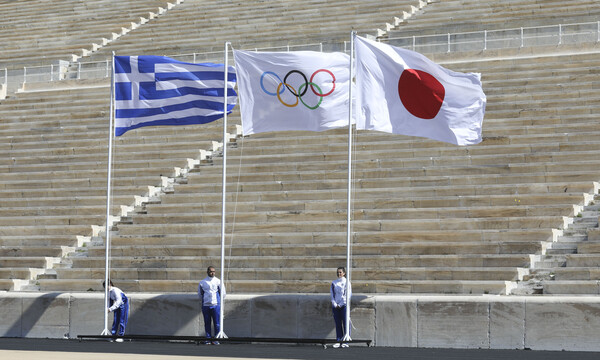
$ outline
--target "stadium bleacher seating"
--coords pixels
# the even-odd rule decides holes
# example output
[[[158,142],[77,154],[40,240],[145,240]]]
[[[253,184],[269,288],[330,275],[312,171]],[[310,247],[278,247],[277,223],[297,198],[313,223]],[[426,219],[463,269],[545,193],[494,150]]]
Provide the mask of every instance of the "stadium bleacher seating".
[[[58,60],[72,60],[72,54],[83,56],[83,49],[92,50],[92,44],[102,44],[110,39],[111,41],[124,33],[124,29],[130,29],[132,23],[140,24],[143,17],[145,22],[152,16],[157,16],[159,9],[167,9],[169,0],[145,0],[141,1],[129,0],[114,2],[97,0],[93,1],[68,1],[54,2],[36,0],[32,1],[0,1],[0,13],[4,14],[2,21],[3,25],[0,29],[0,37],[4,40],[0,59],[0,68],[21,69],[25,66],[47,65]]]
[[[454,59],[450,55],[443,65],[455,71],[480,72],[488,100],[481,145],[458,147],[424,139],[362,131],[355,134],[355,156],[352,248],[354,292],[366,293],[507,294],[529,284],[543,285],[545,293],[598,293],[598,252],[593,236],[567,237],[584,205],[584,217],[594,217],[590,197],[598,191],[598,126],[597,53],[541,53],[523,57],[489,57]],[[104,233],[108,134],[109,84],[71,80],[74,88],[48,88],[15,94],[0,103],[0,149],[6,154],[0,161],[0,290],[57,291],[99,291],[104,274]],[[282,132],[239,137],[240,118],[237,109],[229,119],[228,195],[226,279],[230,293],[325,293],[336,267],[345,264],[346,219],[347,130],[341,129],[322,133]],[[206,266],[220,262],[221,120],[204,126],[142,128],[116,139],[111,214],[120,217],[112,227],[111,276],[128,292],[194,292]],[[588,21],[600,14],[600,5],[588,0],[569,5],[554,0],[533,5],[527,1],[434,1],[420,4],[414,1],[329,1],[326,5],[292,1],[235,3],[242,15],[234,17],[223,9],[234,3],[185,1],[83,58],[104,61],[111,53],[168,55],[222,50],[223,42],[232,41],[234,47],[299,45],[314,42],[344,42],[352,28],[371,35],[413,5],[421,9],[387,35],[436,34],[440,28],[452,32]],[[54,22],[55,41],[42,46],[40,29],[19,39],[0,60],[0,68],[26,65],[42,51],[47,62],[66,58],[146,14],[168,6],[166,1],[123,1],[110,12],[96,15],[106,1],[77,2],[48,10],[64,20]],[[24,7],[0,3],[0,7],[14,11],[14,26],[19,26],[19,15],[33,10],[37,1],[19,2]],[[559,254],[561,243],[570,243],[576,254]],[[190,159],[201,159],[200,149],[209,153],[188,170]],[[267,17],[266,12],[284,15]]]

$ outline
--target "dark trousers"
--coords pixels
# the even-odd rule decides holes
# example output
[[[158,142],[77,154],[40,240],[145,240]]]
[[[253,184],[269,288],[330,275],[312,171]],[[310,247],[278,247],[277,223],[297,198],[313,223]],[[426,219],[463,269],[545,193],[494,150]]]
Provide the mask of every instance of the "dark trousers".
[[[346,316],[346,307],[345,305],[338,308],[332,306],[332,311],[336,329],[336,340],[341,341],[345,334],[345,330],[347,329]]]
[[[212,337],[211,332],[211,319],[214,324],[215,337],[220,331],[220,305],[216,305],[214,306],[202,306],[202,310],[206,335],[207,339]]]
[[[129,307],[127,300],[121,306],[114,311],[114,318],[112,328],[112,334],[120,336],[124,335],[128,319]]]

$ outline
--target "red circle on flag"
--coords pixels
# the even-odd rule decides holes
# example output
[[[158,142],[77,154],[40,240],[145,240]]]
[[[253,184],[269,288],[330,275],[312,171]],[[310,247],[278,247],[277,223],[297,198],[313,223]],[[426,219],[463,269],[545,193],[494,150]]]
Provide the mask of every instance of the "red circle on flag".
[[[442,105],[445,95],[445,88],[435,77],[428,73],[420,70],[410,69],[405,69],[401,75],[398,84],[398,92],[403,105],[410,113],[416,117],[424,119],[433,119],[438,113]]]

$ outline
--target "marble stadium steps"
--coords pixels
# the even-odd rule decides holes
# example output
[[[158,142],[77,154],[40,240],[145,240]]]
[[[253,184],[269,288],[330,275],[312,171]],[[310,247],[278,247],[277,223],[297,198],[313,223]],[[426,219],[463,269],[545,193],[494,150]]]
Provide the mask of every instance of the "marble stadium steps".
[[[489,113],[495,116],[500,116],[500,117],[504,116],[504,114],[495,110],[494,110]],[[531,114],[526,114],[529,116],[538,115],[538,116],[543,118],[544,114],[543,113],[537,114],[533,111],[529,113]],[[543,105],[558,106],[564,106],[561,104],[554,104],[546,103]],[[530,140],[530,138],[523,137],[521,140],[524,143]],[[514,101],[519,101],[517,100],[504,98],[503,100]],[[561,113],[558,113],[560,114],[554,116],[559,116],[561,117],[566,116]],[[548,139],[549,137],[547,138],[540,138],[540,142]],[[574,139],[571,136],[569,140],[569,138],[564,138],[565,140],[566,141]],[[585,164],[577,164],[578,167],[585,166]],[[485,232],[481,231],[480,232],[476,232],[476,234],[485,234],[483,233]],[[570,116],[577,116],[577,112],[576,111],[575,115],[571,114],[568,115]],[[439,146],[438,142],[431,146]],[[507,129],[509,130],[504,130],[507,131],[515,131],[511,129]],[[522,167],[523,171],[527,171],[524,167]],[[538,170],[539,169],[543,168],[540,166],[538,166]],[[302,164],[302,166],[307,165],[309,164]],[[195,289],[195,283],[194,285],[194,289],[192,291],[196,290]],[[509,133],[504,133],[507,134],[511,134]],[[511,200],[514,201],[514,198]],[[501,133],[500,131],[497,133]],[[430,171],[434,171],[436,170],[432,170]],[[182,200],[184,199],[179,199]],[[484,201],[486,200],[481,200]],[[482,236],[484,235],[479,235]]]
[[[450,255],[473,254],[525,254],[534,253],[540,250],[540,243],[515,239],[514,241],[481,243],[464,241],[448,242],[443,241],[428,243],[403,243],[399,242],[385,243],[353,242],[352,249],[353,255]],[[335,255],[340,256],[346,255],[346,244],[342,242],[336,243],[310,244],[293,243],[249,245],[245,244],[229,244],[226,252],[231,258],[249,256],[303,256],[314,257]],[[154,257],[159,258],[163,256],[190,256],[203,257],[207,256],[218,257],[220,253],[220,245],[214,244],[190,245],[172,245],[167,248],[160,245],[148,245],[136,240],[130,245],[111,245],[111,254],[115,257]],[[26,250],[22,249],[2,247],[0,255],[5,256],[11,255],[20,256],[26,252],[35,255],[37,248],[31,246]],[[103,257],[106,248],[102,245],[87,246],[87,256],[92,257]]]
[[[68,253],[74,250],[77,246],[77,240],[76,235],[72,235],[64,234],[64,226],[58,234],[52,232],[45,234],[36,233],[33,235],[23,234],[27,232],[24,227],[19,227],[16,232],[17,235],[6,235],[3,233],[0,237],[0,290],[8,291],[13,290],[19,290],[21,286],[36,280],[38,276],[48,269],[52,268],[57,263]]]
[[[546,178],[533,176],[529,177],[530,182],[524,183],[511,184],[508,180],[504,182],[493,180],[487,184],[477,179],[467,182],[458,180],[456,185],[448,178],[428,182],[416,180],[411,183],[410,179],[398,178],[400,184],[395,187],[389,185],[397,178],[390,177],[393,180],[375,179],[358,183],[355,188],[357,199],[375,197],[389,191],[390,195],[403,196],[417,195],[422,196],[478,195],[482,196],[496,194],[525,194],[535,192],[553,193],[560,192],[589,192],[593,184],[592,179],[569,178],[566,174],[564,177],[558,177],[553,181],[545,182]],[[296,180],[282,181],[265,179],[263,185],[260,181],[236,184],[227,184],[228,190],[235,192],[239,186],[237,197],[252,196],[252,193],[265,192],[263,200],[267,200],[269,195],[276,199],[295,199],[301,199],[304,193],[306,193],[305,199],[310,199],[311,192],[318,196],[322,194],[327,196],[321,198],[327,199],[330,194],[340,194],[344,192],[344,180],[340,179],[322,180]],[[222,188],[222,184],[207,183],[209,184],[192,184],[188,187],[178,187],[175,192],[206,196],[207,201],[213,193]],[[487,185],[487,189],[474,188],[474,185],[483,185]],[[524,175],[520,175],[523,179],[527,179]],[[343,199],[343,195],[338,198]]]
[[[399,205],[411,201],[378,201],[379,205],[375,205],[372,201],[361,201],[353,202],[352,218],[358,220],[366,219],[407,218],[435,218],[458,217],[473,218],[511,216],[515,217],[538,216],[557,216],[573,213],[573,203],[560,204],[552,203],[545,205],[527,205],[521,201],[513,201],[513,204],[501,206],[474,206],[467,208],[460,206],[450,206],[442,201],[431,201],[429,207],[423,206],[416,207],[412,204],[405,206]],[[269,215],[276,217],[283,214],[305,214],[316,218],[334,213],[341,213],[345,214],[347,210],[345,202],[332,200],[314,200],[308,201],[262,202],[235,202],[229,205],[235,208],[228,212],[228,220],[252,219],[254,213],[261,211],[267,211]],[[150,222],[170,222],[173,217],[182,216],[180,222],[209,220],[211,217],[220,218],[221,203],[217,202],[198,204],[162,204],[158,206],[146,205],[146,216],[132,216],[130,221],[144,223],[151,219]],[[286,221],[284,216],[274,221]]]
[[[505,294],[507,286],[506,281],[464,280],[416,280],[392,281],[384,280],[375,282],[356,280],[353,283],[353,292],[358,293],[370,293],[455,294]],[[227,291],[231,293],[253,294],[276,293],[327,293],[332,281],[310,281],[304,282],[300,281],[244,280],[232,280],[227,283]],[[177,293],[181,292],[192,293],[197,291],[198,280],[118,280],[119,287],[126,292],[161,293]],[[101,278],[84,280],[72,279],[38,279],[40,290],[45,292],[56,291],[67,288],[73,291],[101,291]]]
[[[51,268],[54,264],[58,262],[57,258],[43,256],[27,257],[21,256],[17,257],[11,256],[8,257],[0,256],[0,291],[4,291],[19,290],[21,286],[27,283],[31,280],[35,280],[40,273],[45,269]]]
[[[596,294],[600,294],[600,243],[596,241],[587,241],[577,244],[577,253],[563,255],[565,262],[564,267],[558,267],[551,269],[555,279],[543,281],[544,293],[555,294],[584,294],[589,295]]]
[[[461,172],[474,174],[497,173],[495,174],[553,172],[559,173],[571,171],[575,166],[588,164],[593,167],[595,160],[586,156],[594,152],[585,150],[586,142],[580,141],[583,146],[579,148],[570,147],[572,154],[567,151],[546,152],[519,154],[473,156],[439,157],[417,158],[395,158],[392,151],[388,152],[382,151],[378,154],[374,152],[366,153],[357,153],[357,160],[353,161],[353,165],[360,171],[369,169],[383,171],[387,169],[406,169],[408,176],[445,175],[447,171],[457,175]],[[298,161],[286,161],[286,155],[266,156],[259,158],[265,162],[236,161],[228,156],[228,169],[254,173],[269,169],[273,172],[308,171],[328,170],[341,172],[347,168],[347,160],[342,159],[343,153],[324,154],[316,152],[297,155],[289,154],[289,157]],[[591,138],[597,135],[575,136],[567,134],[554,137],[550,136],[540,139],[540,143],[547,143],[552,139],[567,142],[570,137],[574,142]],[[215,157],[213,164],[218,165],[223,161]],[[580,166],[578,171],[583,171]]]
[[[574,221],[557,240],[555,251],[554,246],[541,258],[535,262],[534,270],[528,275],[537,280],[545,293],[554,295],[577,294],[594,295],[599,293],[600,275],[598,268],[600,264],[600,244],[598,234],[598,212],[600,208],[597,202],[599,196],[595,195],[594,201],[587,205]]]
[[[598,72],[598,62],[594,51],[577,52],[537,53],[533,52],[525,56],[495,57],[485,57],[468,61],[464,59],[455,59],[448,55],[433,55],[441,65],[455,71],[470,72],[484,70],[481,74],[484,87],[490,84],[492,89],[504,84],[522,85],[514,88],[514,93],[506,93],[511,94],[522,93],[531,88],[536,88],[541,85],[551,85],[550,78],[556,76],[554,91],[573,84],[566,81],[570,78],[577,81],[587,82],[591,80],[590,76]],[[558,66],[562,62],[564,66]]]
[[[475,281],[479,280],[488,281],[495,281],[512,277],[516,279],[518,275],[516,270],[511,268],[495,267],[478,268],[474,267],[441,267],[428,268],[416,267],[410,267],[389,269],[373,268],[352,268],[352,278],[358,281],[391,281],[396,280],[403,281],[410,280],[423,281],[450,280]],[[331,269],[317,268],[307,272],[305,268],[274,268],[270,269],[226,268],[226,281],[244,280],[261,281],[301,281],[306,282],[315,281],[331,281]],[[206,274],[205,269],[191,268],[120,268],[111,270],[111,276],[119,281],[142,280],[168,280],[199,281]],[[55,270],[60,278],[78,280],[101,279],[104,275],[104,268],[59,268]]]
[[[74,90],[53,90],[25,93],[20,93],[15,97],[2,101],[2,115],[3,121],[0,125],[0,135],[9,137],[10,149],[28,148],[29,144],[40,140],[52,147],[60,147],[60,141],[70,141],[76,143],[87,137],[90,141],[103,141],[105,146],[108,130],[110,88],[107,86],[94,88],[82,88]],[[161,141],[167,146],[172,145],[173,140],[168,137],[177,135],[190,139],[198,139],[200,135],[190,132],[190,127],[186,126],[179,129],[172,129],[168,127],[152,128],[152,130],[140,129],[132,131],[125,137],[116,137],[117,151],[120,147],[145,142],[149,144]],[[209,130],[204,136],[213,140],[213,136],[219,136],[221,128],[217,125],[208,124],[202,127],[204,131]],[[65,107],[64,98],[72,99],[69,105]],[[130,135],[130,133],[144,134],[142,138]],[[235,132],[235,124],[227,130]],[[64,139],[70,132],[73,139]],[[53,143],[58,140],[58,144]]]
[[[486,248],[479,243],[466,244],[440,243],[436,246],[427,246],[422,243],[404,246],[393,243],[389,244],[353,244],[353,286],[365,292],[389,292],[398,287],[406,288],[400,292],[417,292],[454,293],[458,284],[468,283],[476,288],[486,284],[475,293],[498,292],[489,286],[491,282],[502,288],[505,280],[518,280],[520,272],[516,267],[528,267],[530,256],[517,253],[521,251],[535,251],[536,245],[529,243],[491,244]],[[259,292],[270,289],[274,291],[293,291],[290,280],[301,293],[312,287],[315,280],[323,280],[327,286],[326,275],[321,276],[345,261],[345,246],[340,244],[334,246],[324,244],[314,245],[299,244],[295,245],[234,246],[226,261],[233,269],[228,269],[228,278],[234,285],[232,290]],[[148,252],[141,254],[138,246],[114,246],[111,252],[113,258],[111,276],[119,279],[120,283],[138,280],[139,287],[153,286],[155,291],[171,291],[175,284],[188,284],[188,291],[202,274],[202,269],[196,269],[198,263],[209,263],[219,261],[219,245],[204,247],[189,246],[185,247],[143,246]],[[56,268],[58,279],[86,284],[94,284],[90,279],[101,278],[103,247],[89,248],[88,258],[72,258],[72,268]],[[376,263],[380,265],[377,271],[363,269]],[[314,273],[318,275],[305,278],[297,273]],[[322,284],[313,290],[321,293],[324,289]],[[316,267],[310,271],[306,271],[306,265]],[[459,248],[459,251],[449,251],[450,247]],[[246,288],[240,289],[240,284],[245,284]],[[172,280],[172,284],[163,280]],[[512,251],[516,254],[505,254]]]
[[[576,150],[580,152],[594,150],[594,132],[598,133],[596,124],[589,122],[582,122],[569,125],[558,124],[526,128],[520,133],[515,130],[513,126],[484,131],[483,144],[470,147],[453,147],[443,144],[410,142],[409,138],[400,135],[378,136],[366,136],[361,131],[353,142],[356,155],[354,161],[360,163],[368,159],[387,159],[392,156],[385,153],[397,154],[398,159],[406,161],[406,168],[413,162],[430,160],[430,165],[436,165],[440,157],[448,158],[448,165],[458,159],[481,157],[480,162],[491,162],[490,156],[500,153],[516,163],[523,162],[518,159],[512,160],[516,156],[521,156],[525,160],[533,162],[536,156],[547,153],[549,154]],[[346,136],[325,137],[326,144],[312,143],[316,139],[308,137],[301,137],[297,140],[284,137],[271,140],[246,139],[238,140],[238,149],[230,151],[228,155],[228,166],[245,166],[256,162],[253,158],[274,162],[288,156],[296,156],[289,159],[297,162],[316,161],[343,161],[342,157],[348,146]],[[503,129],[509,129],[510,133],[499,136]],[[547,141],[549,137],[556,137],[556,142]],[[213,161],[219,165],[222,160],[218,158]],[[511,134],[511,139],[505,138]]]
[[[96,60],[110,57],[110,51],[121,53],[152,54],[173,54],[190,53],[196,51],[215,51],[216,58],[222,58],[222,44],[229,40],[236,48],[257,45],[257,40],[250,39],[245,35],[260,33],[260,46],[284,46],[288,44],[301,44],[349,40],[351,29],[364,33],[375,34],[377,28],[388,22],[393,22],[394,16],[400,16],[403,11],[410,11],[410,5],[417,6],[419,1],[412,0],[394,1],[386,0],[382,2],[352,0],[348,1],[335,0],[326,2],[298,2],[286,0],[277,3],[271,2],[266,3],[255,1],[241,3],[223,2],[204,2],[198,7],[198,1],[186,1],[170,11],[168,15],[157,19],[125,37],[98,51],[91,59]],[[205,36],[199,38],[188,34],[194,34],[201,25]],[[265,21],[265,13],[275,13],[283,15]],[[230,6],[236,6],[236,16],[232,18]],[[289,26],[290,20],[297,24],[302,24],[300,28],[296,26]],[[333,13],[336,17],[336,21],[330,21]],[[224,22],[229,26],[223,27]]]
[[[27,199],[32,198],[48,197],[51,198],[71,196],[77,196],[84,197],[91,196],[95,197],[105,195],[106,197],[106,186],[103,187],[99,186],[98,187],[72,188],[67,187],[54,189],[13,189],[0,192],[4,196],[12,198],[23,198]],[[148,191],[148,186],[136,185],[138,186],[122,186],[111,189],[111,192],[115,195],[120,196],[130,194],[133,198],[133,194],[138,194],[142,195]]]
[[[450,242],[458,243],[463,242],[479,242],[484,246],[489,243],[528,242],[534,243],[542,241],[552,241],[552,236],[547,229],[535,228],[533,229],[507,229],[502,232],[495,230],[464,230],[460,232],[450,230],[431,230],[427,229],[388,231],[353,231],[351,237],[352,243],[369,243],[373,244],[384,243],[414,243],[425,242],[429,243]],[[311,245],[332,244],[346,244],[347,234],[345,229],[341,231],[319,232],[286,232],[254,233],[248,232],[226,233],[226,244],[268,244],[307,244]],[[221,243],[220,231],[215,233],[189,234],[121,234],[116,232],[111,235],[111,243],[115,246],[130,246],[135,245],[154,246],[158,245],[173,246],[185,245],[210,246]]]
[[[89,224],[81,225],[72,225],[66,226],[61,224],[57,225],[29,224],[30,225],[6,226],[0,228],[0,236],[15,236],[19,235],[25,238],[30,236],[45,235],[67,236],[65,235],[75,236],[79,235],[84,236],[89,236],[92,234],[92,230]]]
[[[433,219],[415,220],[411,219],[405,220],[361,220],[353,222],[353,228],[357,231],[378,231],[382,232],[406,230],[416,230],[425,227],[434,230],[485,230],[520,229],[528,227],[545,228],[549,234],[552,229],[559,228],[565,221],[559,216],[540,216],[525,218],[511,218],[507,217],[474,219],[470,221],[466,219]],[[343,231],[346,227],[346,222],[340,219],[325,221],[303,221],[299,223],[290,223],[285,221],[260,223],[254,222],[238,222],[226,226],[227,231],[234,229],[239,232],[267,233],[274,232],[336,232]],[[219,223],[194,223],[149,224],[119,225],[120,234],[127,235],[135,234],[144,235],[159,235],[192,233],[199,231],[208,231],[217,232],[219,228]],[[294,217],[290,216],[290,222]]]
[[[595,180],[594,171],[598,167],[593,160],[573,162],[572,170],[559,168],[561,163],[546,165],[542,162],[517,164],[513,166],[489,166],[482,169],[467,166],[427,167],[420,168],[416,167],[362,168],[361,163],[354,164],[362,169],[356,170],[357,175],[354,185],[356,189],[370,189],[389,186],[392,181],[399,188],[408,187],[425,188],[435,186],[455,187],[487,184],[498,187],[511,185],[545,183],[550,186],[564,182],[583,182]],[[343,183],[348,172],[340,168],[345,165],[339,163],[339,167],[330,166],[328,174],[319,178],[319,171],[294,172],[294,165],[276,164],[272,166],[279,168],[281,172],[269,174],[261,173],[260,170],[265,167],[259,164],[246,166],[247,171],[237,175],[239,170],[232,166],[227,169],[229,175],[227,179],[228,191],[252,192],[262,181],[268,191],[287,190],[298,188],[317,190],[336,189],[344,189]],[[188,187],[177,190],[189,193],[195,191],[200,193],[207,192],[209,188],[223,187],[216,171],[202,169],[198,172],[192,173],[188,179]],[[323,163],[310,163],[317,167],[328,167]],[[553,155],[540,155],[540,158],[549,158]],[[577,165],[581,166],[578,170],[574,169]],[[584,166],[590,166],[588,170]]]
[[[40,244],[36,246],[0,246],[0,257],[4,258],[8,258],[12,257],[14,258],[27,257],[62,257],[65,253],[64,246],[52,246]]]
[[[413,211],[406,211],[394,209],[378,210],[354,210],[353,228],[372,231],[415,230],[423,226],[433,230],[468,229],[514,229],[530,227],[536,225],[541,228],[560,228],[564,222],[562,215],[573,209],[571,205],[571,210],[567,207],[553,211],[538,210],[537,214],[527,209],[519,210],[514,209],[471,211],[459,212],[455,215],[440,215],[434,212],[417,210]],[[270,212],[256,214],[249,212],[228,215],[227,220],[232,223],[228,228],[256,232],[267,230],[279,232],[285,231],[285,225],[297,232],[316,231],[327,231],[327,225],[332,229],[345,226],[346,211],[308,211],[304,212],[292,211],[268,211]],[[177,233],[188,230],[210,230],[220,224],[221,214],[216,212],[199,215],[174,214],[164,215],[131,217],[132,225],[120,224],[119,229],[123,232],[139,231],[147,234],[154,227],[165,227],[157,234],[166,234],[165,230]],[[451,212],[453,208],[447,208],[445,214]],[[146,225],[147,229],[142,229]]]
[[[531,261],[528,254],[457,254],[449,256],[445,255],[422,255],[418,256],[408,255],[357,255],[352,257],[354,267],[364,267],[376,263],[384,268],[397,267],[428,267],[437,266],[470,267],[527,267]],[[227,262],[230,267],[261,268],[304,267],[305,269],[322,268],[334,269],[341,264],[345,264],[345,255],[336,256],[330,255],[317,257],[295,256],[248,256],[227,258]],[[120,258],[116,257],[111,260],[112,269],[133,267],[142,268],[146,267],[157,268],[193,268],[198,267],[199,262],[218,263],[219,256],[207,256],[200,258],[192,256],[133,257],[128,256]],[[99,257],[73,257],[74,268],[103,268],[105,260],[103,255]]]
[[[373,268],[366,265],[352,268],[353,290],[364,292],[461,293],[464,287],[473,287],[475,293],[499,293],[505,289],[505,279],[517,279],[519,275],[517,270],[513,268],[471,265],[467,259],[464,267],[449,266],[441,261],[439,266],[424,267],[420,265],[389,268]],[[293,259],[283,260],[290,265],[282,268],[236,267],[231,267],[226,270],[227,291],[260,292],[264,291],[293,292],[326,292],[331,280],[331,267],[315,268],[307,272],[305,267],[292,267]],[[204,269],[191,266],[182,268],[139,267],[125,268],[112,268],[111,276],[125,286],[136,287],[135,291],[176,291],[192,292],[196,290],[198,280],[204,276]],[[55,286],[63,282],[71,282],[83,290],[90,288],[97,290],[98,282],[104,275],[104,268],[56,268],[58,279],[40,279],[42,288]],[[512,261],[516,264],[525,264],[528,259],[515,257]],[[211,259],[204,258],[202,262],[219,260],[215,256]],[[374,261],[366,258],[358,261],[366,263]],[[341,263],[345,260],[340,256],[335,261]],[[426,261],[438,261],[433,256]]]
[[[94,214],[98,209],[106,206],[106,188],[104,193],[96,196],[78,197],[71,194],[61,197],[49,197],[19,198],[15,197],[8,199],[3,199],[2,206],[0,210],[4,214],[10,215],[12,210],[24,216],[39,216],[65,214]],[[132,194],[118,195],[112,195],[113,207],[116,211],[119,204],[124,204],[132,201]]]
[[[555,25],[561,23],[595,22],[600,11],[598,4],[592,0],[579,1],[568,6],[563,2],[556,0],[546,1],[542,4],[523,0],[488,2],[483,3],[477,0],[462,0],[460,1],[438,1],[427,6],[422,13],[409,19],[401,24],[401,26],[388,32],[390,37],[397,37],[439,34],[440,25],[449,33],[467,32],[500,29],[509,29],[523,27]],[[453,17],[447,17],[450,12]]]
[[[515,267],[527,267],[529,263],[529,255],[478,255],[468,254],[451,256],[429,255],[393,255],[379,256],[359,255],[353,256],[354,279],[353,284],[355,291],[370,292],[396,292],[402,287],[402,292],[462,293],[464,286],[472,286],[476,293],[503,291],[506,279],[517,279],[519,274]],[[320,280],[321,284],[315,288],[315,278],[304,279],[298,274],[292,282],[290,277],[301,269],[306,272],[307,261],[315,268],[309,272],[328,273],[334,268],[345,261],[345,255],[315,257],[308,259],[304,256],[246,256],[242,258],[232,257],[228,262],[229,291],[260,292],[264,291],[293,292],[322,292],[327,289],[330,280]],[[136,291],[194,291],[198,280],[193,278],[194,274],[202,272],[198,267],[198,262],[207,263],[218,261],[220,256],[205,256],[200,259],[194,256],[180,257],[172,256],[156,258],[150,257],[132,257],[113,257],[111,277],[119,279],[119,284],[129,284],[136,287]],[[41,290],[66,283],[77,284],[83,291],[87,286],[96,289],[103,272],[103,257],[89,257],[87,258],[72,258],[73,268],[56,268],[59,279],[40,279]],[[375,263],[380,264],[379,271],[365,270]]]
[[[51,2],[38,0],[17,3],[11,2],[0,4],[0,12],[8,15],[3,22],[7,25],[0,30],[0,34],[3,39],[3,51],[0,55],[0,67],[8,67],[49,64],[58,60],[69,60],[72,53],[81,54],[83,48],[92,50],[92,43],[102,44],[104,38],[112,38],[112,34],[122,33],[122,28],[130,28],[132,22],[140,23],[140,17],[149,18],[149,12],[157,13],[159,7],[166,8],[169,1],[158,0],[124,1],[114,3],[103,0],[91,0],[84,3],[77,1]]]
[[[4,268],[0,269],[0,290],[13,290],[9,288],[8,289],[3,285],[2,280],[20,279],[23,280],[35,280],[38,274],[38,273],[32,270],[32,268],[22,267],[16,267],[12,268]]]
[[[50,268],[63,257],[65,248],[71,251],[77,247],[78,236],[92,236],[92,225],[103,225],[106,216],[107,114],[108,88],[83,88],[75,90],[58,90],[19,94],[2,102],[0,108],[3,121],[0,125],[1,148],[7,155],[0,165],[2,174],[0,182],[0,212],[3,216],[0,232],[0,256],[14,255],[8,267],[20,270],[0,274],[9,278],[0,281],[4,290],[18,290],[20,286],[34,280],[37,275]],[[151,128],[132,131],[138,133],[116,139],[115,158],[113,165],[113,199],[111,215],[120,213],[120,205],[132,205],[135,195],[143,195],[148,192],[148,186],[161,185],[160,175],[173,175],[175,166],[185,166],[187,158],[197,158],[201,149],[209,149],[214,145],[213,139],[222,137],[222,125],[204,126],[204,132],[190,131],[190,127]],[[31,116],[27,116],[29,108],[36,108]],[[81,113],[74,120],[70,113]],[[65,107],[66,98],[72,99]],[[24,274],[22,279],[17,279],[18,274]],[[96,102],[97,97],[106,100]],[[236,132],[233,124],[231,131]],[[53,259],[49,266],[48,259]]]
[[[366,198],[353,200],[355,207],[360,209],[394,208],[413,209],[445,207],[453,208],[462,207],[482,207],[489,206],[512,207],[516,204],[527,206],[542,206],[582,204],[583,200],[583,193],[570,193],[565,191],[554,194],[520,194],[516,199],[514,194],[504,195],[500,194],[490,195],[484,198],[474,195],[456,197],[452,195],[446,196],[432,196],[397,198],[382,198],[376,199]],[[261,198],[260,194],[247,194],[246,200],[242,199],[236,194],[228,194],[225,201],[229,204],[241,203],[242,209],[245,203],[250,203],[250,207],[259,210],[271,209],[281,211],[305,211],[315,209],[333,209],[345,211],[347,207],[346,199],[341,197],[328,199],[308,199],[299,197],[295,200],[286,198],[266,200]],[[193,206],[192,210],[197,209],[203,212],[207,211],[217,212],[221,207],[220,198],[211,200],[191,197],[187,194],[174,193],[161,199],[161,206],[155,207],[150,204],[147,208],[148,213],[168,213],[172,210],[178,210],[182,207]],[[228,211],[235,211],[228,205]],[[165,211],[159,210],[165,205]]]
[[[43,178],[22,180],[8,180],[0,182],[0,193],[4,190],[22,192],[23,196],[30,190],[65,188],[73,189],[82,188],[106,188],[107,177],[106,173],[91,177],[86,177],[85,174],[79,174],[81,178],[57,178],[44,180]],[[116,175],[112,183],[114,187],[127,187],[146,186],[149,184],[157,183],[156,175],[122,176]],[[88,171],[80,171],[85,173]],[[92,169],[88,174],[93,171]]]

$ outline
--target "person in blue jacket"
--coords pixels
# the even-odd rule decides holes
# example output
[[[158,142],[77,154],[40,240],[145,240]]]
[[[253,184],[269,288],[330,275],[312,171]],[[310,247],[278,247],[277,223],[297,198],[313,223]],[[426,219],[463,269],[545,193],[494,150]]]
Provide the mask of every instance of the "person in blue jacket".
[[[204,321],[206,335],[207,339],[210,339],[220,333],[220,331],[221,291],[221,282],[215,275],[216,271],[212,265],[207,268],[207,277],[200,281],[198,288],[198,295],[202,302],[202,310]],[[214,326],[214,334],[211,333],[211,319]],[[225,287],[222,288],[223,298],[225,297]],[[219,341],[212,341],[213,345],[218,345]],[[209,344],[212,342],[208,340],[204,343]]]
[[[346,320],[346,305],[351,296],[351,288],[349,283],[346,278],[346,272],[344,267],[337,267],[337,279],[332,282],[330,290],[332,309],[336,330],[336,340],[340,342],[344,339],[345,331],[347,328],[350,334]],[[339,349],[340,343],[336,343],[332,346]],[[348,343],[342,343],[341,347],[348,347]]]
[[[109,306],[107,309],[107,313],[114,312],[114,317],[111,334],[120,336],[124,335],[128,319],[129,309],[129,302],[127,297],[123,291],[113,285],[112,281],[109,278]],[[123,338],[117,338],[116,342],[122,342]],[[103,282],[103,289],[105,286],[105,282]]]

